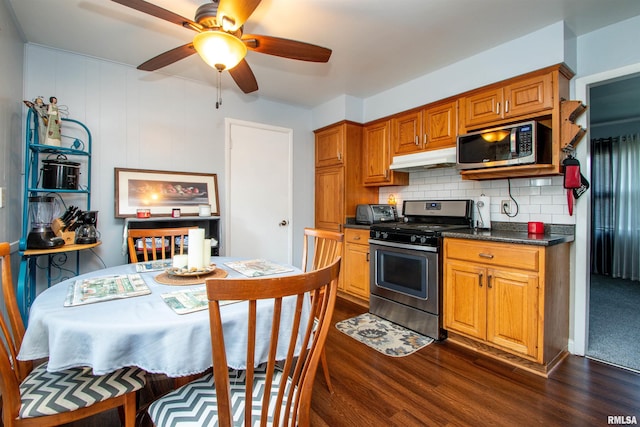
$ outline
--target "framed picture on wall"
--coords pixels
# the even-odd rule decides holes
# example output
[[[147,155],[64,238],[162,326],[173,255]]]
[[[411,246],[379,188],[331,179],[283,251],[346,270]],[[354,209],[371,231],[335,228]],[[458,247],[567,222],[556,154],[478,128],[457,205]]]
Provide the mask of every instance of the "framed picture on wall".
[[[170,216],[173,209],[179,208],[181,215],[198,215],[200,205],[207,205],[211,206],[211,215],[219,216],[219,209],[217,179],[217,174],[210,174],[137,169],[115,168],[115,217],[135,217],[139,209],[148,209],[151,215]]]

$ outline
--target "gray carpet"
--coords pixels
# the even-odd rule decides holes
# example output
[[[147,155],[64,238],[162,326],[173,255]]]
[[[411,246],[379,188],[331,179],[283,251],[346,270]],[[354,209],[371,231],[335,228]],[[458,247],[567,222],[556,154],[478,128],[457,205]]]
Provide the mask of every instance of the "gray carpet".
[[[640,282],[627,280],[615,279],[605,276],[591,275],[589,334],[589,342],[586,356],[640,372]]]

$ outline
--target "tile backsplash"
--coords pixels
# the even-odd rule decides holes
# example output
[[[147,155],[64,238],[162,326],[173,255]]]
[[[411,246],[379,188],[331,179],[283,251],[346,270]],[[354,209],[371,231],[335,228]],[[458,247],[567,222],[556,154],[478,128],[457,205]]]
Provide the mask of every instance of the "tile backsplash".
[[[438,199],[471,199],[475,201],[482,195],[490,197],[490,213],[492,222],[520,222],[538,221],[550,224],[575,224],[575,216],[570,216],[567,204],[567,191],[563,186],[563,176],[504,179],[476,181],[472,180],[463,180],[457,169],[452,167],[431,169],[410,173],[409,186],[379,187],[379,203],[387,203],[390,196],[394,196],[398,207],[398,213],[401,214],[403,200]],[[513,212],[511,217],[501,213],[500,208],[501,200],[511,200],[511,205],[515,211],[517,203],[517,212]]]

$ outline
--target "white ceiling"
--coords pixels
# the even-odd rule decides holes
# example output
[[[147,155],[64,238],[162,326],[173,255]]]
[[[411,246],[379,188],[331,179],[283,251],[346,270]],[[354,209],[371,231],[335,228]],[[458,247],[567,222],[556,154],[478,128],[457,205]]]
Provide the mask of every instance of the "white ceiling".
[[[246,57],[258,81],[259,91],[245,96],[264,97],[306,107],[313,107],[343,94],[365,98],[483,51],[562,20],[578,35],[639,15],[640,1],[635,0],[302,0],[263,0],[245,24],[244,32],[294,39],[330,48],[334,51],[328,64],[308,63],[250,52]],[[26,41],[135,66],[165,51],[191,41],[195,32],[107,0],[5,0],[12,9]],[[215,84],[215,71],[207,66],[196,54],[156,72],[182,76]],[[207,0],[149,0],[154,4],[194,20],[195,9]],[[226,72],[223,79],[224,90],[239,90]]]

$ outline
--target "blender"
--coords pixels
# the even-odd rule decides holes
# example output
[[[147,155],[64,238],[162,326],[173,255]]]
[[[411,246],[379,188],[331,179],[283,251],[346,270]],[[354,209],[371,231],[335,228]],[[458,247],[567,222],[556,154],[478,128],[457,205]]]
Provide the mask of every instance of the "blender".
[[[58,247],[64,245],[64,240],[60,237],[56,236],[51,227],[51,224],[56,214],[57,208],[54,197],[44,196],[32,196],[28,198],[30,218],[32,228],[27,237],[27,249],[49,249]]]

